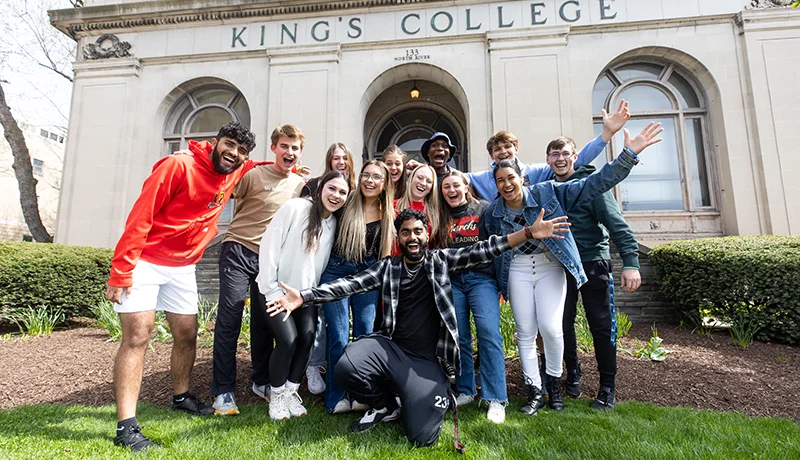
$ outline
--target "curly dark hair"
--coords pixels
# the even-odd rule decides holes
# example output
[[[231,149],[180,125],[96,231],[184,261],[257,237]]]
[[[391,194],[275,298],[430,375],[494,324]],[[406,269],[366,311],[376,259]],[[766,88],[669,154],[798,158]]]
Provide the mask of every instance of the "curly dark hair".
[[[223,137],[234,139],[239,143],[245,146],[248,150],[248,152],[252,152],[256,146],[255,135],[245,126],[238,122],[231,122],[221,127],[216,137],[218,143]]]
[[[402,223],[408,220],[418,220],[422,222],[426,230],[427,230],[429,223],[427,217],[424,212],[423,212],[409,208],[406,208],[401,211],[395,219],[394,224],[396,232],[400,233],[399,232]]]

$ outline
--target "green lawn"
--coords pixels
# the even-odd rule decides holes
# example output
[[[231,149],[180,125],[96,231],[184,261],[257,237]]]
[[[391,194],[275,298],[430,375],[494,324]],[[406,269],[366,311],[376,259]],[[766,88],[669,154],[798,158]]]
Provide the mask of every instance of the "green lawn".
[[[522,458],[652,459],[737,458],[800,459],[800,426],[785,419],[751,418],[738,414],[661,407],[633,402],[620,403],[613,412],[605,414],[592,411],[587,402],[570,400],[566,411],[558,414],[546,411],[531,419],[515,411],[521,402],[515,400],[509,405],[506,424],[498,426],[486,421],[484,410],[470,406],[459,411],[461,438],[467,445],[467,456],[459,456],[452,447],[453,422],[449,412],[439,442],[432,448],[410,448],[399,424],[382,425],[365,434],[349,433],[348,426],[356,414],[333,416],[324,415],[320,403],[309,404],[309,417],[276,423],[269,420],[265,405],[245,405],[239,417],[195,417],[149,406],[140,406],[139,421],[146,427],[145,434],[165,448],[134,456],[111,444],[115,421],[113,407],[94,407],[45,405],[21,407],[0,412],[0,458],[166,458],[305,459],[329,458],[400,459],[423,458]]]

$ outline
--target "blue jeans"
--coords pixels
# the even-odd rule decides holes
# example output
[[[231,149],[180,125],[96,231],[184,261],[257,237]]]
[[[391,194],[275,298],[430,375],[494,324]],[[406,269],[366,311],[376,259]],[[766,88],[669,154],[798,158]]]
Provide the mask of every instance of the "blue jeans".
[[[474,366],[472,351],[472,337],[470,327],[470,312],[472,312],[476,327],[478,347],[480,351],[480,365],[483,400],[507,402],[506,378],[502,336],[500,332],[500,314],[498,288],[494,277],[478,272],[465,272],[451,276],[452,292],[458,328],[461,368],[461,374],[456,377],[456,392],[473,396],[476,392]]]
[[[326,390],[324,396],[325,405],[328,412],[332,412],[337,403],[344,397],[345,391],[334,381],[334,372],[335,366],[343,354],[344,347],[349,342],[350,334],[350,312],[352,308],[353,338],[372,333],[376,314],[376,309],[380,293],[376,290],[354,296],[337,301],[324,303],[323,307],[326,324],[327,342],[327,357]],[[360,263],[353,262],[332,254],[326,269],[321,277],[320,284],[322,284],[357,273],[367,268],[377,261],[373,258],[365,260]]]

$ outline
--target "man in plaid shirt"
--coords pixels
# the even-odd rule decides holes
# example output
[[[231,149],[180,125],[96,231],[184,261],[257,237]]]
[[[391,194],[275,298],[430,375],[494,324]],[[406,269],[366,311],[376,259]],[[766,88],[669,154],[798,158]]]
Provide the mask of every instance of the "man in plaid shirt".
[[[360,338],[346,346],[344,354],[335,367],[335,380],[355,398],[371,408],[350,426],[352,431],[365,431],[382,421],[387,422],[400,418],[400,409],[394,397],[395,390],[406,410],[403,418],[406,435],[414,445],[430,446],[438,439],[444,415],[450,403],[449,380],[439,362],[448,362],[460,371],[456,317],[453,305],[449,272],[465,269],[477,264],[488,262],[502,253],[533,238],[564,238],[557,234],[567,232],[569,225],[564,217],[543,221],[543,211],[532,226],[506,236],[493,236],[470,247],[455,249],[428,250],[428,222],[424,213],[409,208],[400,212],[395,221],[401,255],[381,260],[362,272],[313,288],[299,291],[281,283],[286,292],[283,297],[269,303],[267,311],[273,316],[286,311],[286,318],[295,308],[331,301],[380,288],[384,307],[382,314],[375,322],[380,325],[376,333]]]

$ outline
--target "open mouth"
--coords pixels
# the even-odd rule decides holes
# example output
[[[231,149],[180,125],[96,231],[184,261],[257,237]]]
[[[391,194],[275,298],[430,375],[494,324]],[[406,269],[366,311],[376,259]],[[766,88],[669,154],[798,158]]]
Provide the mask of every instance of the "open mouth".
[[[347,170],[347,165],[339,165],[338,167],[337,165],[337,170],[341,172],[346,172]]]
[[[420,249],[420,245],[418,242],[414,241],[415,242],[408,242],[406,246],[408,252],[414,254],[419,253]]]
[[[341,200],[338,198],[330,198],[326,201],[334,208],[338,208],[339,204],[340,206]]]
[[[513,194],[515,191],[515,187],[513,186],[507,186],[509,187],[505,187],[502,189],[502,193],[507,196],[513,195]]]
[[[421,194],[425,194],[428,191],[426,186],[422,185],[418,185],[414,188]]]
[[[236,163],[236,158],[235,156],[228,153],[224,153],[221,155],[221,159],[223,163],[229,166],[237,164]]]
[[[565,162],[555,162],[554,165],[557,168],[565,168],[567,165],[567,163]]]
[[[292,154],[292,156],[287,156],[283,157],[283,164],[287,167],[292,167],[295,161],[295,158]]]
[[[363,184],[364,189],[369,190],[371,191],[376,189],[377,187],[373,184],[375,183],[367,182],[365,181]]]
[[[499,154],[497,157],[497,162],[498,162],[512,158],[510,154]]]

